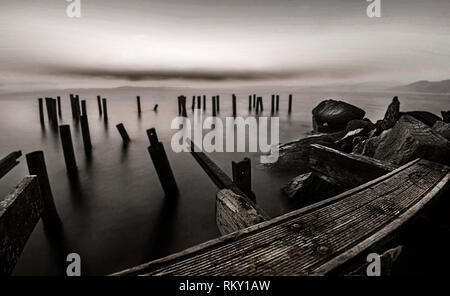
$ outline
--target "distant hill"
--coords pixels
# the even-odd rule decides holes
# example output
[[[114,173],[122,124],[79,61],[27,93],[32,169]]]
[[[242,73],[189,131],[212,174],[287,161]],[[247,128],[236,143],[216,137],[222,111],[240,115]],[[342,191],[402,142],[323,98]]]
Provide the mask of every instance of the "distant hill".
[[[391,89],[395,91],[410,92],[436,93],[450,93],[450,80],[437,81],[437,82],[428,81],[422,80],[424,81],[418,81],[411,84],[406,85],[402,86],[398,86]]]

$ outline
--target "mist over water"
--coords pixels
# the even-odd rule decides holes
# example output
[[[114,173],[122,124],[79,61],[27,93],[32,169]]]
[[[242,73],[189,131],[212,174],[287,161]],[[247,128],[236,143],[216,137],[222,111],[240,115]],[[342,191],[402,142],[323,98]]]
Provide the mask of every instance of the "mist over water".
[[[192,95],[207,95],[207,116],[211,115],[211,96],[220,94],[220,118],[231,116],[231,91],[218,90],[122,89],[112,89],[99,92],[86,90],[0,95],[0,158],[15,150],[21,150],[23,155],[36,150],[44,150],[50,180],[57,209],[63,223],[63,235],[58,238],[47,237],[40,221],[31,236],[13,273],[19,275],[65,274],[65,255],[71,252],[80,253],[82,260],[82,272],[86,275],[108,274],[164,256],[219,236],[215,220],[215,196],[217,188],[189,153],[173,153],[170,147],[171,136],[177,131],[170,129],[171,121],[178,115],[177,96],[187,95],[188,118],[192,118],[191,105]],[[280,142],[287,142],[304,137],[312,130],[311,111],[322,99],[340,99],[364,109],[367,117],[373,121],[382,118],[387,107],[395,93],[310,93],[293,90],[293,113],[289,116],[287,112],[288,93],[272,89],[262,90],[255,92],[264,99],[264,112],[260,116],[270,116],[270,95],[274,92],[280,95]],[[257,197],[257,203],[269,216],[274,217],[301,207],[302,202],[289,200],[280,193],[280,187],[297,174],[278,172],[259,166],[259,153],[213,153],[208,155],[231,177],[231,161],[239,161],[246,157],[252,160],[253,190]],[[79,170],[77,178],[69,178],[66,172],[59,135],[50,126],[46,119],[45,128],[40,126],[37,97],[61,96],[63,113],[59,124],[70,124],[76,157]],[[180,191],[180,197],[171,201],[165,197],[147,150],[149,144],[145,130],[155,127],[159,138],[164,145]],[[401,111],[423,110],[438,114],[450,108],[450,95],[400,94]],[[93,148],[91,158],[84,152],[80,126],[72,121],[69,99],[69,93],[78,93],[81,99],[86,99]],[[24,155],[20,164],[1,180],[0,200],[28,173]],[[248,96],[256,91],[244,89],[236,92],[238,116],[249,117]],[[99,117],[96,98],[97,94],[108,99],[108,125]],[[129,146],[125,149],[115,125],[123,122],[132,140]],[[139,118],[136,106],[136,94],[141,96],[142,113]],[[158,112],[152,111],[155,104],[159,105]]]

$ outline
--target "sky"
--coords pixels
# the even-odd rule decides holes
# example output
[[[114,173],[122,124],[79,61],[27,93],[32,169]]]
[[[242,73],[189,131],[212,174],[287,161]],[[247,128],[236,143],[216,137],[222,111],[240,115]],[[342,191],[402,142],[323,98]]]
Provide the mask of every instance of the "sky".
[[[68,0],[0,0],[0,90],[26,90],[55,88],[135,86],[183,86],[206,87],[274,84],[295,86],[352,83],[378,81],[406,83],[422,80],[442,80],[450,78],[450,0],[381,0],[381,18],[369,18],[365,12],[370,3],[365,0],[129,0],[81,0],[81,18],[67,17]]]

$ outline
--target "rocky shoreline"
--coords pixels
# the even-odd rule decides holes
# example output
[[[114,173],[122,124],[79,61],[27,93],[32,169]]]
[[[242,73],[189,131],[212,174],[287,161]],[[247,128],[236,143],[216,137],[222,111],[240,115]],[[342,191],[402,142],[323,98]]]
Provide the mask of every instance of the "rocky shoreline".
[[[387,108],[384,118],[374,123],[365,117],[365,111],[346,102],[331,100],[325,100],[312,110],[313,131],[312,135],[302,139],[280,145],[278,162],[268,165],[273,169],[300,171],[303,168],[308,167],[308,158],[312,144],[319,144],[343,152],[368,157],[398,166],[405,164],[417,158],[421,158],[440,163],[450,165],[450,111],[441,111],[442,117],[426,111],[401,112],[399,97],[394,97],[391,103]],[[312,195],[326,198],[345,189],[326,177],[310,171],[294,178],[280,190],[289,198],[301,198]]]

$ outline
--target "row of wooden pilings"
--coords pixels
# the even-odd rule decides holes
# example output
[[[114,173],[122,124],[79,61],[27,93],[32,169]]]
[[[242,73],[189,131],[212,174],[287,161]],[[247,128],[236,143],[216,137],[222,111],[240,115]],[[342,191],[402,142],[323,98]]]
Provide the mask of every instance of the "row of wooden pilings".
[[[263,98],[261,96],[257,96],[255,94],[249,95],[248,104],[248,110],[250,111],[255,110],[256,114],[258,114],[264,110],[263,102]],[[192,96],[192,100],[191,109],[202,109],[204,112],[206,109],[206,95],[201,96]],[[187,111],[186,107],[187,97],[183,95],[178,97],[178,114],[187,117]],[[278,113],[280,104],[280,95],[271,95],[271,115]],[[220,110],[220,96],[216,95],[211,97],[212,111],[212,115],[215,117]],[[237,114],[237,96],[234,94],[232,94],[232,112],[234,118]],[[292,94],[289,94],[288,103],[288,114],[291,114],[292,110]]]

